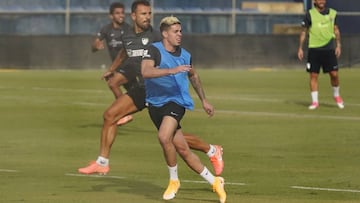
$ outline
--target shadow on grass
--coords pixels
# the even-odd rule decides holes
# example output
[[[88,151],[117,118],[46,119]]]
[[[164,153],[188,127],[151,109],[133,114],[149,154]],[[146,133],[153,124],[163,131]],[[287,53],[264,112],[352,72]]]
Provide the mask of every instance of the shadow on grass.
[[[309,101],[293,101],[290,100],[286,101],[286,103],[300,105],[298,106],[303,106],[307,108],[308,108],[308,106],[312,103]],[[333,108],[337,106],[335,104],[325,103],[320,102],[319,105],[320,107]]]
[[[155,128],[148,129],[146,128],[134,126],[135,125],[131,126],[127,125],[129,126],[118,126],[117,133],[120,134],[133,134],[134,132],[139,133],[141,133],[146,134],[144,133],[150,134],[148,133],[156,134]],[[94,128],[99,130],[99,132],[102,128],[103,127],[102,124],[98,123],[91,123],[93,124],[78,125],[78,128],[86,129],[87,128]],[[100,137],[100,132],[99,135]]]
[[[158,200],[160,199],[162,194],[161,192],[163,188],[151,183],[144,181],[132,179],[125,178],[123,179],[112,179],[108,178],[110,179],[98,179],[96,180],[97,184],[93,185],[92,188],[91,192],[100,192],[105,191],[110,188],[114,189],[119,193],[136,195],[137,196],[141,196],[147,199]]]
[[[218,197],[216,193],[212,192],[211,186],[209,184],[208,188],[195,188],[197,189],[191,188],[186,188],[182,187],[179,191],[176,197],[176,201],[177,200],[180,202],[214,202],[218,203],[219,202]],[[205,198],[194,195],[194,194],[199,193],[199,192],[203,194],[204,193],[208,193],[208,197],[210,198]],[[191,198],[189,197],[194,196],[196,197]]]
[[[161,202],[169,202],[162,199],[162,195],[165,189],[166,185],[162,187],[148,182],[139,180],[125,178],[123,179],[108,179],[94,180],[97,182],[102,182],[92,186],[92,190],[88,192],[100,192],[108,190],[110,188],[115,189],[116,192],[123,194],[129,194],[138,196],[151,200],[155,200]],[[213,193],[210,186],[207,190],[206,188],[201,189],[181,188],[175,199],[170,201],[177,202],[217,202],[219,201],[216,193]],[[195,194],[199,193],[207,192],[210,198],[204,198]],[[192,199],[191,196],[195,196]]]

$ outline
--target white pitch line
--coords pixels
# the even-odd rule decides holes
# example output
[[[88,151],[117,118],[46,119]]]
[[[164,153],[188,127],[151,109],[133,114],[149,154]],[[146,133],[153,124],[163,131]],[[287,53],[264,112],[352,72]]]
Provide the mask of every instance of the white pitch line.
[[[118,179],[126,179],[126,177],[119,176],[115,176],[101,175],[92,175],[78,174],[66,173],[65,176],[70,176],[83,177],[98,178],[103,178]]]
[[[263,112],[249,112],[245,111],[229,110],[216,110],[216,112],[230,114],[248,115],[259,116],[266,116],[281,117],[300,118],[320,118],[325,119],[344,120],[356,120],[354,121],[360,120],[360,117],[350,116],[341,116],[321,115],[315,115],[303,114],[287,113],[283,113]],[[202,111],[204,110],[197,109],[194,111]]]
[[[216,110],[217,113],[230,114],[244,115],[259,116],[263,117],[264,116],[278,117],[295,118],[295,119],[300,118],[315,118],[337,120],[345,120],[360,121],[360,117],[350,116],[342,116],[322,115],[316,115],[304,114],[288,113],[284,113],[264,112],[252,112],[248,111],[228,110],[223,110],[220,109]],[[72,103],[75,104],[85,106],[103,106],[107,104],[101,103],[93,103],[87,102],[89,103],[81,102],[74,103],[76,102]],[[203,112],[203,109],[199,109],[197,108],[193,111],[199,112]]]
[[[219,109],[215,111],[219,113],[232,114],[242,115],[263,116],[283,117],[292,118],[314,118],[338,120],[345,120],[360,121],[360,117],[352,116],[343,116],[321,115],[308,114],[286,113],[262,112],[252,112],[233,110],[221,110]],[[32,89],[37,90],[61,91],[87,92],[92,92],[103,93],[106,91],[102,90],[80,89],[55,88],[54,88],[32,87]],[[227,99],[231,98],[237,100],[257,101],[262,102],[281,102],[284,100],[261,98],[262,99],[257,98],[239,97],[240,98],[234,97],[222,97],[222,99]],[[82,102],[84,101],[76,102],[73,101],[72,104],[86,106],[105,106],[105,103],[89,102]],[[8,96],[3,96],[3,98],[20,100],[24,98],[17,96],[19,97]],[[38,100],[34,99],[32,100],[38,102],[44,103],[49,101],[44,101],[43,98]],[[346,105],[356,106],[360,106],[358,103],[354,104],[347,104]],[[203,109],[194,109],[199,112],[204,110]],[[0,89],[5,87],[0,86]]]
[[[252,96],[249,97],[248,95],[243,96],[241,95],[235,96],[231,95],[233,96],[220,96],[222,97],[214,96],[208,96],[209,98],[216,99],[225,100],[246,101],[258,102],[277,103],[284,102],[287,100],[285,99],[264,98],[263,97],[262,95],[256,95],[256,97]],[[31,89],[36,90],[54,91],[69,92],[90,93],[100,93],[102,94],[106,92],[106,90],[98,89],[99,90],[89,89],[78,89],[60,88],[56,88],[36,87],[30,87]],[[8,86],[0,86],[0,89],[21,89],[30,88],[28,87],[20,87],[16,88]],[[360,106],[360,104],[358,103],[346,103],[347,106]],[[325,103],[324,104],[330,105],[333,103]],[[192,96],[195,97],[194,93]]]
[[[37,87],[33,87],[30,89],[37,90],[54,91],[68,92],[72,92],[89,93],[102,93],[106,92],[105,90],[101,90],[85,89],[76,89],[60,88],[51,88]]]
[[[291,186],[290,188],[296,189],[309,190],[314,190],[325,191],[342,192],[343,192],[360,193],[360,190],[345,189],[341,189],[327,188],[312,187],[298,186]]]
[[[105,106],[108,104],[104,103],[100,103],[88,102],[76,102],[72,103],[75,105],[86,106]]]
[[[20,171],[9,169],[0,169],[0,172],[4,172],[15,173]]]
[[[197,183],[202,184],[208,184],[208,182],[204,181],[200,181],[186,180],[181,180],[181,182]],[[230,182],[226,182],[225,180],[225,185],[241,185],[243,186],[248,184],[242,183]]]
[[[66,173],[65,176],[69,176],[82,177],[99,178],[103,178],[118,179],[126,179],[126,177],[116,176],[100,175],[90,175],[80,174]],[[181,180],[181,182],[197,183],[200,184],[207,184],[209,183],[205,181],[201,181],[185,180]],[[244,183],[239,183],[229,182],[225,182],[226,185],[247,185]]]

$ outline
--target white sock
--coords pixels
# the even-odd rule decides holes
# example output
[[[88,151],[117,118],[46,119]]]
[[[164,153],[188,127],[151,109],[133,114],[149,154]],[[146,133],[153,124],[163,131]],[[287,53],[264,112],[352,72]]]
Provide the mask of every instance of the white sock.
[[[170,180],[178,180],[178,174],[177,165],[176,165],[173,167],[168,166],[170,178]]]
[[[340,96],[339,90],[340,88],[338,85],[337,87],[333,87],[333,96],[336,97]]]
[[[99,156],[97,160],[96,159],[96,163],[97,163],[102,166],[108,166],[109,164],[109,159],[105,158],[106,157]]]
[[[215,181],[215,177],[214,176],[205,166],[203,170],[200,174],[201,176],[212,185],[213,185]]]
[[[208,157],[214,156],[215,155],[216,149],[213,145],[210,144],[210,148],[208,152],[207,153]]]
[[[311,94],[312,102],[314,103],[318,103],[318,91],[312,91]]]

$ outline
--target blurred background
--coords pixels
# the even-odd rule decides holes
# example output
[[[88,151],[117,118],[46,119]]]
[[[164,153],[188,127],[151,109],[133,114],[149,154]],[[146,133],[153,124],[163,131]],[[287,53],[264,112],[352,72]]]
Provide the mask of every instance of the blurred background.
[[[304,63],[297,60],[298,35],[301,28],[300,24],[307,9],[311,8],[312,4],[311,0],[151,0],[153,11],[152,23],[156,29],[160,20],[165,16],[172,15],[177,16],[182,22],[184,37],[184,47],[192,52],[195,63],[205,68],[218,68],[280,67],[291,68],[304,67]],[[94,54],[90,53],[90,44],[96,32],[104,25],[109,23],[108,12],[109,5],[117,0],[0,0],[0,68],[96,68],[109,66],[110,61],[106,51]],[[359,36],[360,30],[360,0],[327,0],[327,5],[338,11],[338,20],[342,36],[343,54],[339,63],[344,67],[353,67],[358,64],[360,59],[357,49],[360,44]],[[129,16],[132,0],[122,0],[126,7],[127,22],[132,23]]]

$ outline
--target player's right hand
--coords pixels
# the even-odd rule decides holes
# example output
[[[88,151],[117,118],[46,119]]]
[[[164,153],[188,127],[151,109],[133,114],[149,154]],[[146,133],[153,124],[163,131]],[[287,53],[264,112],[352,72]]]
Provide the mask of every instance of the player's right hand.
[[[101,79],[107,81],[112,77],[114,73],[110,71],[108,71],[104,73]]]
[[[95,42],[95,46],[97,50],[101,50],[105,48],[103,41],[98,40]]]
[[[303,50],[299,48],[298,50],[298,54],[296,55],[298,55],[298,59],[301,61],[303,58],[304,57]]]
[[[178,66],[172,70],[175,71],[171,74],[174,74],[182,72],[189,72],[191,69],[192,68],[191,65],[180,65],[182,66]]]

